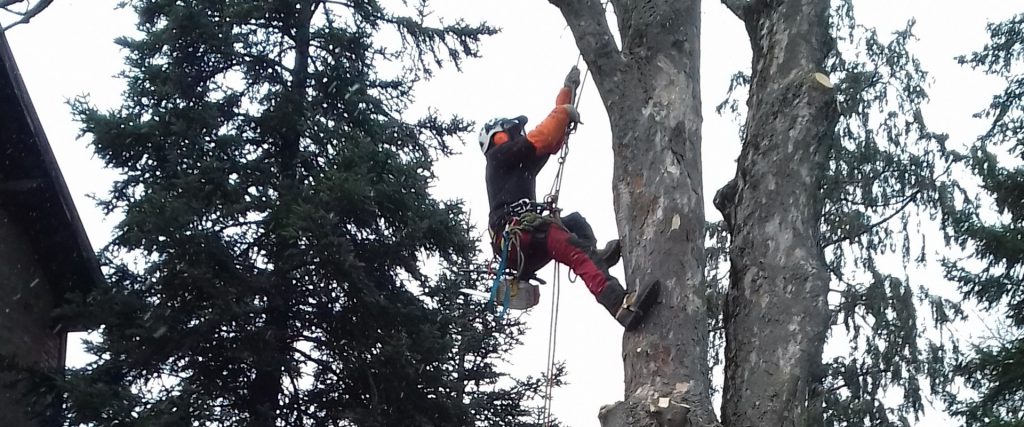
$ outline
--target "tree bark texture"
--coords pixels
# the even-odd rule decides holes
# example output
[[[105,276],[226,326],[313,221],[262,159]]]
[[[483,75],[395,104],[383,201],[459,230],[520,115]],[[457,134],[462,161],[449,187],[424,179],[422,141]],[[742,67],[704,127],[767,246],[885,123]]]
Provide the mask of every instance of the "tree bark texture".
[[[730,259],[731,269],[724,318],[726,329],[725,374],[721,422],[727,426],[790,426],[819,425],[823,422],[820,396],[821,358],[829,322],[827,298],[829,277],[819,235],[822,210],[821,183],[835,135],[838,115],[834,93],[826,76],[821,73],[832,43],[829,32],[829,0],[722,0],[746,25],[753,53],[752,74],[745,135],[735,178],[715,195],[715,205],[722,212],[731,235]]]
[[[716,424],[710,400],[707,349],[708,334],[704,272],[704,213],[701,162],[701,102],[699,88],[700,0],[611,0],[622,41],[621,49],[616,45],[600,0],[550,0],[564,16],[587,63],[608,112],[612,130],[614,159],[614,199],[618,228],[624,247],[625,286],[632,289],[659,279],[662,283],[660,303],[653,308],[640,328],[624,334],[625,400],[602,408],[599,417],[603,426],[700,426]]]

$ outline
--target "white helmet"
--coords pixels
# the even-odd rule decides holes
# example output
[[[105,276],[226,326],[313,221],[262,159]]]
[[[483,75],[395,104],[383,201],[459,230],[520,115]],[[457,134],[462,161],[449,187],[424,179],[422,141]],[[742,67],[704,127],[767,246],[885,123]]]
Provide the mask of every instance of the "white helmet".
[[[494,135],[500,132],[508,132],[510,138],[524,133],[524,128],[528,120],[525,116],[519,116],[514,118],[495,118],[485,123],[479,133],[478,140],[482,151],[485,155],[493,146],[492,139]]]

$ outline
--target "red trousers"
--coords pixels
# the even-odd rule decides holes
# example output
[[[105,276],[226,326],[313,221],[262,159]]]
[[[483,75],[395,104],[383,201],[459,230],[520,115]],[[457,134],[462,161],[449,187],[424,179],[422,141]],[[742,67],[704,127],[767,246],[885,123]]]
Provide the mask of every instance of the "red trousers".
[[[553,260],[567,266],[582,279],[590,292],[596,297],[606,288],[610,277],[606,266],[595,256],[595,246],[584,241],[560,224],[552,222],[547,222],[533,230],[519,234],[518,241],[514,240],[510,244],[506,268],[519,272],[520,277],[529,276]],[[491,242],[497,256],[501,256],[501,233],[495,229],[495,239]],[[520,252],[523,259],[519,259]]]

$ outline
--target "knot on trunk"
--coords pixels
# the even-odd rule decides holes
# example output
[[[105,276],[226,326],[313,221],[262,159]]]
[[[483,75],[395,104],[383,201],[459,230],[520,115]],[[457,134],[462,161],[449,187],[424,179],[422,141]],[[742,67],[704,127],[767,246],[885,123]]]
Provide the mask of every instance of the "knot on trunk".
[[[733,178],[724,186],[717,191],[713,199],[713,204],[722,214],[726,224],[731,229],[732,222],[730,213],[732,212],[732,208],[735,204],[738,190],[738,185],[735,178]]]

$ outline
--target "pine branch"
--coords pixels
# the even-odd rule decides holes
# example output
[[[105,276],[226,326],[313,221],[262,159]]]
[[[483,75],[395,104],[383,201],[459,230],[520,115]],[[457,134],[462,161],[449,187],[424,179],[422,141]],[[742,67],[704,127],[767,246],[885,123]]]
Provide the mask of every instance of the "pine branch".
[[[292,346],[292,350],[306,361],[316,365],[320,368],[328,372],[332,375],[339,379],[346,378],[344,374],[336,369],[336,367],[327,362],[323,359],[315,356],[301,349],[297,346]]]
[[[253,63],[261,63],[264,65],[269,65],[280,69],[284,73],[292,73],[292,68],[277,60],[267,55],[258,55],[248,52],[240,51],[236,53],[242,58]]]
[[[862,236],[877,227],[887,222],[908,208],[915,199],[921,194],[921,190],[919,188],[905,198],[900,207],[893,212],[881,219],[869,225],[859,232],[853,235],[846,236],[827,243],[823,245],[823,249],[845,241],[851,241]]]
[[[875,374],[880,374],[882,375],[889,374],[891,370],[890,369],[876,368],[871,369],[863,370],[858,370],[857,378],[862,379],[870,375]],[[838,384],[830,388],[825,392],[829,393],[836,393],[841,390],[850,387],[850,383],[849,385],[844,378],[843,384]],[[874,397],[871,398],[875,399]]]

